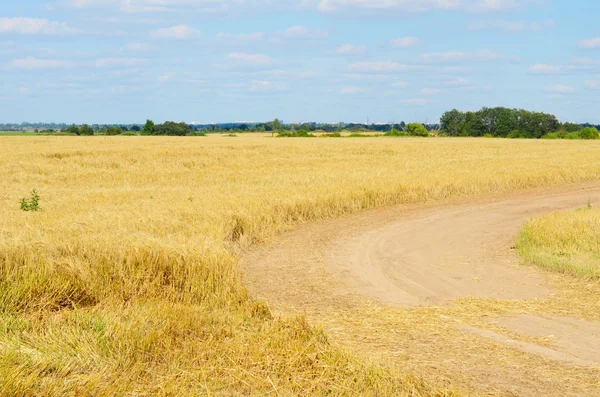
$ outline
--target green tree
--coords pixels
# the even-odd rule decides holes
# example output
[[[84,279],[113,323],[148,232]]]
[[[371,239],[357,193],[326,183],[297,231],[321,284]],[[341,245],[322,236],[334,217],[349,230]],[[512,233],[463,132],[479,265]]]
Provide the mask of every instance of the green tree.
[[[151,120],[147,120],[145,124],[142,129],[142,134],[145,135],[154,135],[155,133],[155,123]]]
[[[409,123],[406,127],[408,135],[413,136],[428,137],[429,133],[426,128],[422,125],[418,123]]]
[[[141,131],[141,129],[138,125],[134,125],[131,127],[131,131],[137,132]]]
[[[465,122],[465,114],[455,109],[444,113],[440,119],[441,127],[445,134],[451,136],[460,136],[463,130]]]
[[[582,129],[579,134],[582,139],[598,139],[600,138],[600,134],[599,132],[596,128],[592,127],[587,127],[583,129]]]
[[[191,131],[189,125],[184,122],[177,123],[170,121],[155,126],[154,136],[155,135],[182,136],[190,135]]]
[[[123,132],[121,128],[118,126],[114,126],[116,127],[109,127],[105,130],[105,134],[109,136],[119,135]]]
[[[271,124],[272,124],[272,135],[273,137],[275,133],[280,133],[282,129],[282,125],[278,118],[275,118]]]
[[[79,127],[74,124],[73,124],[69,126],[65,129],[66,134],[67,133],[68,133],[76,135],[80,135],[80,131]]]
[[[85,135],[87,136],[94,135],[94,131],[89,125],[85,124],[84,124],[79,128],[80,134],[81,135]]]

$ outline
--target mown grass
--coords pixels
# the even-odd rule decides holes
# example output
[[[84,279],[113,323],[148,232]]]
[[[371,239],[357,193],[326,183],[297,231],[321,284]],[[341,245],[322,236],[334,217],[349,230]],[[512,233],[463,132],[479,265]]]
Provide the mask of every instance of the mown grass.
[[[600,143],[451,139],[402,139],[288,140],[251,136],[226,141],[211,135],[202,140],[162,137],[39,137],[35,138],[1,137],[0,167],[5,175],[0,181],[0,395],[262,395],[452,395],[451,391],[440,390],[392,369],[360,361],[331,346],[324,335],[300,318],[273,319],[265,305],[249,299],[241,279],[237,256],[250,244],[263,242],[296,224],[395,203],[416,203],[461,196],[600,179],[600,172],[595,161]],[[18,201],[34,188],[40,195],[40,212],[21,212]]]
[[[529,221],[523,228],[517,239],[517,248],[526,261],[530,264],[554,271],[592,280],[600,280],[600,209],[588,207],[574,211],[564,212],[566,211],[556,212]]]

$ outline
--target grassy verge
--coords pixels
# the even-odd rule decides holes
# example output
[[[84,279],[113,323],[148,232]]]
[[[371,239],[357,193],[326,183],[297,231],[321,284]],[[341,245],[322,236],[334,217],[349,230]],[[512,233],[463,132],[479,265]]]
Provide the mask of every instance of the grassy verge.
[[[523,228],[518,237],[517,246],[520,253],[528,263],[550,270],[592,280],[600,280],[600,210],[590,207],[569,212],[557,212],[531,220]]]

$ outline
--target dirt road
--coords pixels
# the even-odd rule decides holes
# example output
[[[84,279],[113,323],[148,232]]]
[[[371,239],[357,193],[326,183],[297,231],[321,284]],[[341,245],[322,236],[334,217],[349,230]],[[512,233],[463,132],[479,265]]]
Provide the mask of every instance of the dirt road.
[[[600,183],[594,183],[501,196],[480,197],[433,204],[402,206],[371,211],[339,219],[304,225],[267,246],[258,247],[248,254],[243,263],[245,280],[252,294],[267,301],[278,314],[304,313],[327,330],[336,343],[423,374],[437,382],[460,385],[478,395],[600,395],[600,288],[597,283],[588,283],[522,266],[511,247],[521,225],[530,218],[556,210],[583,207],[589,202],[600,206]]]

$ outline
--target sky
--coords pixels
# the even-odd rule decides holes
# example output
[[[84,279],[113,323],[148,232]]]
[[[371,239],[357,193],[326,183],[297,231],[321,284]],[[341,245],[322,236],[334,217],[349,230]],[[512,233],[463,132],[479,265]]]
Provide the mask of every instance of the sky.
[[[149,119],[159,122],[167,120],[203,123],[238,121],[266,121],[278,118],[286,122],[437,122],[444,110],[476,110],[485,106],[502,106],[554,113],[563,121],[600,123],[600,0],[183,0],[1,0],[0,5],[0,122],[139,123]]]

